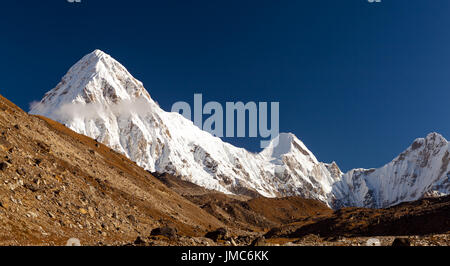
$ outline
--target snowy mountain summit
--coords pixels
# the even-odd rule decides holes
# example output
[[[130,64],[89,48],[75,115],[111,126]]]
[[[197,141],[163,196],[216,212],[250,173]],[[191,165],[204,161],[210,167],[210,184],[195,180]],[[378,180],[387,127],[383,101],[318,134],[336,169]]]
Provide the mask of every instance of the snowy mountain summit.
[[[96,50],[84,57],[70,69],[57,86],[45,95],[41,102],[33,105],[30,113],[49,117],[62,123],[77,132],[94,138],[128,157],[149,171],[172,174],[207,188],[229,193],[244,194],[259,194],[271,197],[293,194],[298,194],[326,201],[326,194],[331,191],[331,185],[335,180],[331,177],[323,164],[318,162],[312,153],[307,150],[303,143],[291,134],[280,134],[282,145],[274,149],[273,143],[260,154],[250,153],[244,149],[235,147],[200,129],[178,113],[165,112],[152,99],[141,83],[137,80],[118,62],[100,50]]]
[[[378,208],[386,207],[407,201],[411,201],[419,199],[424,196],[439,196],[448,195],[450,191],[450,146],[447,140],[442,136],[436,133],[431,133],[425,138],[416,139],[409,148],[402,153],[390,163],[378,169],[354,169],[343,175],[340,181],[336,182],[333,186],[333,194],[336,198],[332,204],[334,207],[351,206],[360,206]]]
[[[181,115],[164,111],[153,100],[140,81],[136,80],[121,64],[105,53],[98,49],[84,57],[72,67],[57,86],[46,94],[40,102],[33,105],[29,113],[42,115],[58,121],[75,131],[93,138],[124,154],[139,165],[152,172],[169,173],[204,187],[227,193],[253,195],[259,194],[269,197],[296,195],[320,200],[334,207],[351,206],[385,207],[402,201],[417,199],[425,195],[448,194],[450,190],[449,177],[450,148],[448,142],[439,134],[431,134],[425,139],[417,139],[413,145],[392,162],[379,169],[356,169],[344,174],[335,163],[327,164],[318,161],[311,151],[294,135],[289,133],[282,133],[275,139],[262,152],[255,154],[227,143],[207,132],[203,131]]]

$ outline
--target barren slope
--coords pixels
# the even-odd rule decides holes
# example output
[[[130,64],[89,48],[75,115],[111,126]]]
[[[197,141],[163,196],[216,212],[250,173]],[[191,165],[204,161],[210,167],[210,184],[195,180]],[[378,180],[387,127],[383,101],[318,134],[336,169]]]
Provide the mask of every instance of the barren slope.
[[[12,103],[0,96],[0,245],[35,245],[48,244],[57,245],[64,244],[71,237],[79,238],[83,244],[120,244],[129,242],[139,235],[148,235],[153,228],[166,224],[170,224],[177,228],[180,234],[194,236],[201,236],[211,228],[223,226],[217,219],[168,188],[150,174],[125,157],[92,139],[78,134],[58,123],[46,118],[28,115]]]
[[[299,219],[312,216],[331,214],[332,210],[323,203],[317,200],[300,198],[301,197],[267,198],[256,195],[252,198],[246,196],[230,195],[206,189],[189,182],[167,174],[163,175],[156,175],[160,180],[170,188],[199,206],[231,228],[238,228],[249,231],[261,232],[269,230],[272,227],[290,223]]]
[[[372,236],[394,236],[440,234],[449,234],[450,230],[450,196],[435,198],[425,198],[417,201],[399,204],[399,205],[384,209],[352,208],[344,208],[334,212],[333,214],[320,217],[310,217],[299,220],[292,224],[273,229],[266,234],[266,237],[273,238],[300,238],[311,234],[323,237],[337,237],[342,236],[349,237]]]

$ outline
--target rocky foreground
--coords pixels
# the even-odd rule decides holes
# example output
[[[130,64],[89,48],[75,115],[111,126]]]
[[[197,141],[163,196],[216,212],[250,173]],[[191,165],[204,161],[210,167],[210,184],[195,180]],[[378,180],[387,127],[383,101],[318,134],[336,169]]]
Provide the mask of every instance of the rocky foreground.
[[[180,237],[175,241],[171,241],[162,237],[156,237],[138,238],[133,242],[125,244],[127,246],[450,246],[450,233],[445,234],[434,234],[422,236],[392,236],[370,237],[337,237],[332,239],[322,238],[316,235],[310,235],[297,239],[277,239],[273,240],[261,238],[256,238],[252,241],[248,241],[249,238],[230,238],[227,240],[216,242],[208,238],[202,237]]]

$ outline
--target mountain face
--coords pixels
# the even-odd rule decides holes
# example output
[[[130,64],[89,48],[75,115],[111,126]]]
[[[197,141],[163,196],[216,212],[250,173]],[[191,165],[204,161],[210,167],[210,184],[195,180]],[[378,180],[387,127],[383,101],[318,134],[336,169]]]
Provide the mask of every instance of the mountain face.
[[[141,83],[131,76],[125,68],[110,56],[97,50],[83,58],[71,68],[56,87],[45,95],[41,102],[34,105],[29,113],[42,115],[58,121],[75,131],[98,140],[131,159],[148,171],[171,174],[206,188],[228,193],[253,195],[257,193],[269,197],[296,195],[327,201],[327,196],[338,176],[330,174],[329,165],[320,163],[301,141],[291,134],[282,134],[259,154],[251,153],[244,149],[235,147],[202,130],[178,113],[165,112],[152,99]],[[280,144],[275,147],[277,140]]]
[[[320,162],[295,135],[288,133],[281,133],[269,146],[259,153],[252,153],[227,143],[196,127],[191,121],[176,113],[165,112],[153,100],[140,82],[133,77],[121,64],[99,49],[84,57],[72,67],[55,88],[47,93],[41,101],[32,106],[30,113],[42,115],[58,121],[75,131],[93,138],[105,144],[126,156],[148,171],[174,175],[203,187],[227,193],[251,195],[259,194],[269,197],[277,197],[293,195],[320,200],[335,208],[346,206],[384,207],[398,202],[419,198],[426,194],[449,194],[449,147],[447,141],[439,134],[432,134],[425,139],[416,140],[410,148],[389,164],[379,169],[356,169],[344,174],[335,163],[327,164]]]
[[[376,169],[354,169],[343,175],[341,179],[333,185],[333,189],[332,194],[336,197],[331,204],[336,208],[347,206],[355,206],[377,208],[381,208],[398,204],[398,203],[417,200],[424,196],[439,196],[448,195],[450,190],[450,145],[440,134],[432,133],[425,138],[416,139],[410,147],[391,162],[383,167]]]

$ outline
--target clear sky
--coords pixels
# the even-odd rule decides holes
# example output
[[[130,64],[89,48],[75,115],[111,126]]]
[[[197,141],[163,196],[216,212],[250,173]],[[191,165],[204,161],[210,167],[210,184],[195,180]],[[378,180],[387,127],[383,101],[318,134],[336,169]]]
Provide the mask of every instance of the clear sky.
[[[41,99],[44,93],[53,88],[70,67],[84,55],[97,48],[107,52],[127,67],[134,76],[143,82],[150,94],[165,110],[169,110],[175,101],[193,101],[193,93],[203,93],[204,101],[280,101],[280,129],[297,135],[322,162],[336,161],[342,169],[378,167],[388,162],[410,145],[415,138],[425,136],[430,132],[438,132],[450,139],[450,0],[384,0],[380,3],[370,3],[366,0],[240,0],[118,1],[84,0],[79,4],[72,4],[64,0],[42,1],[21,0],[0,2],[0,93],[27,111],[30,102]],[[259,139],[225,139],[253,151],[258,151]]]

